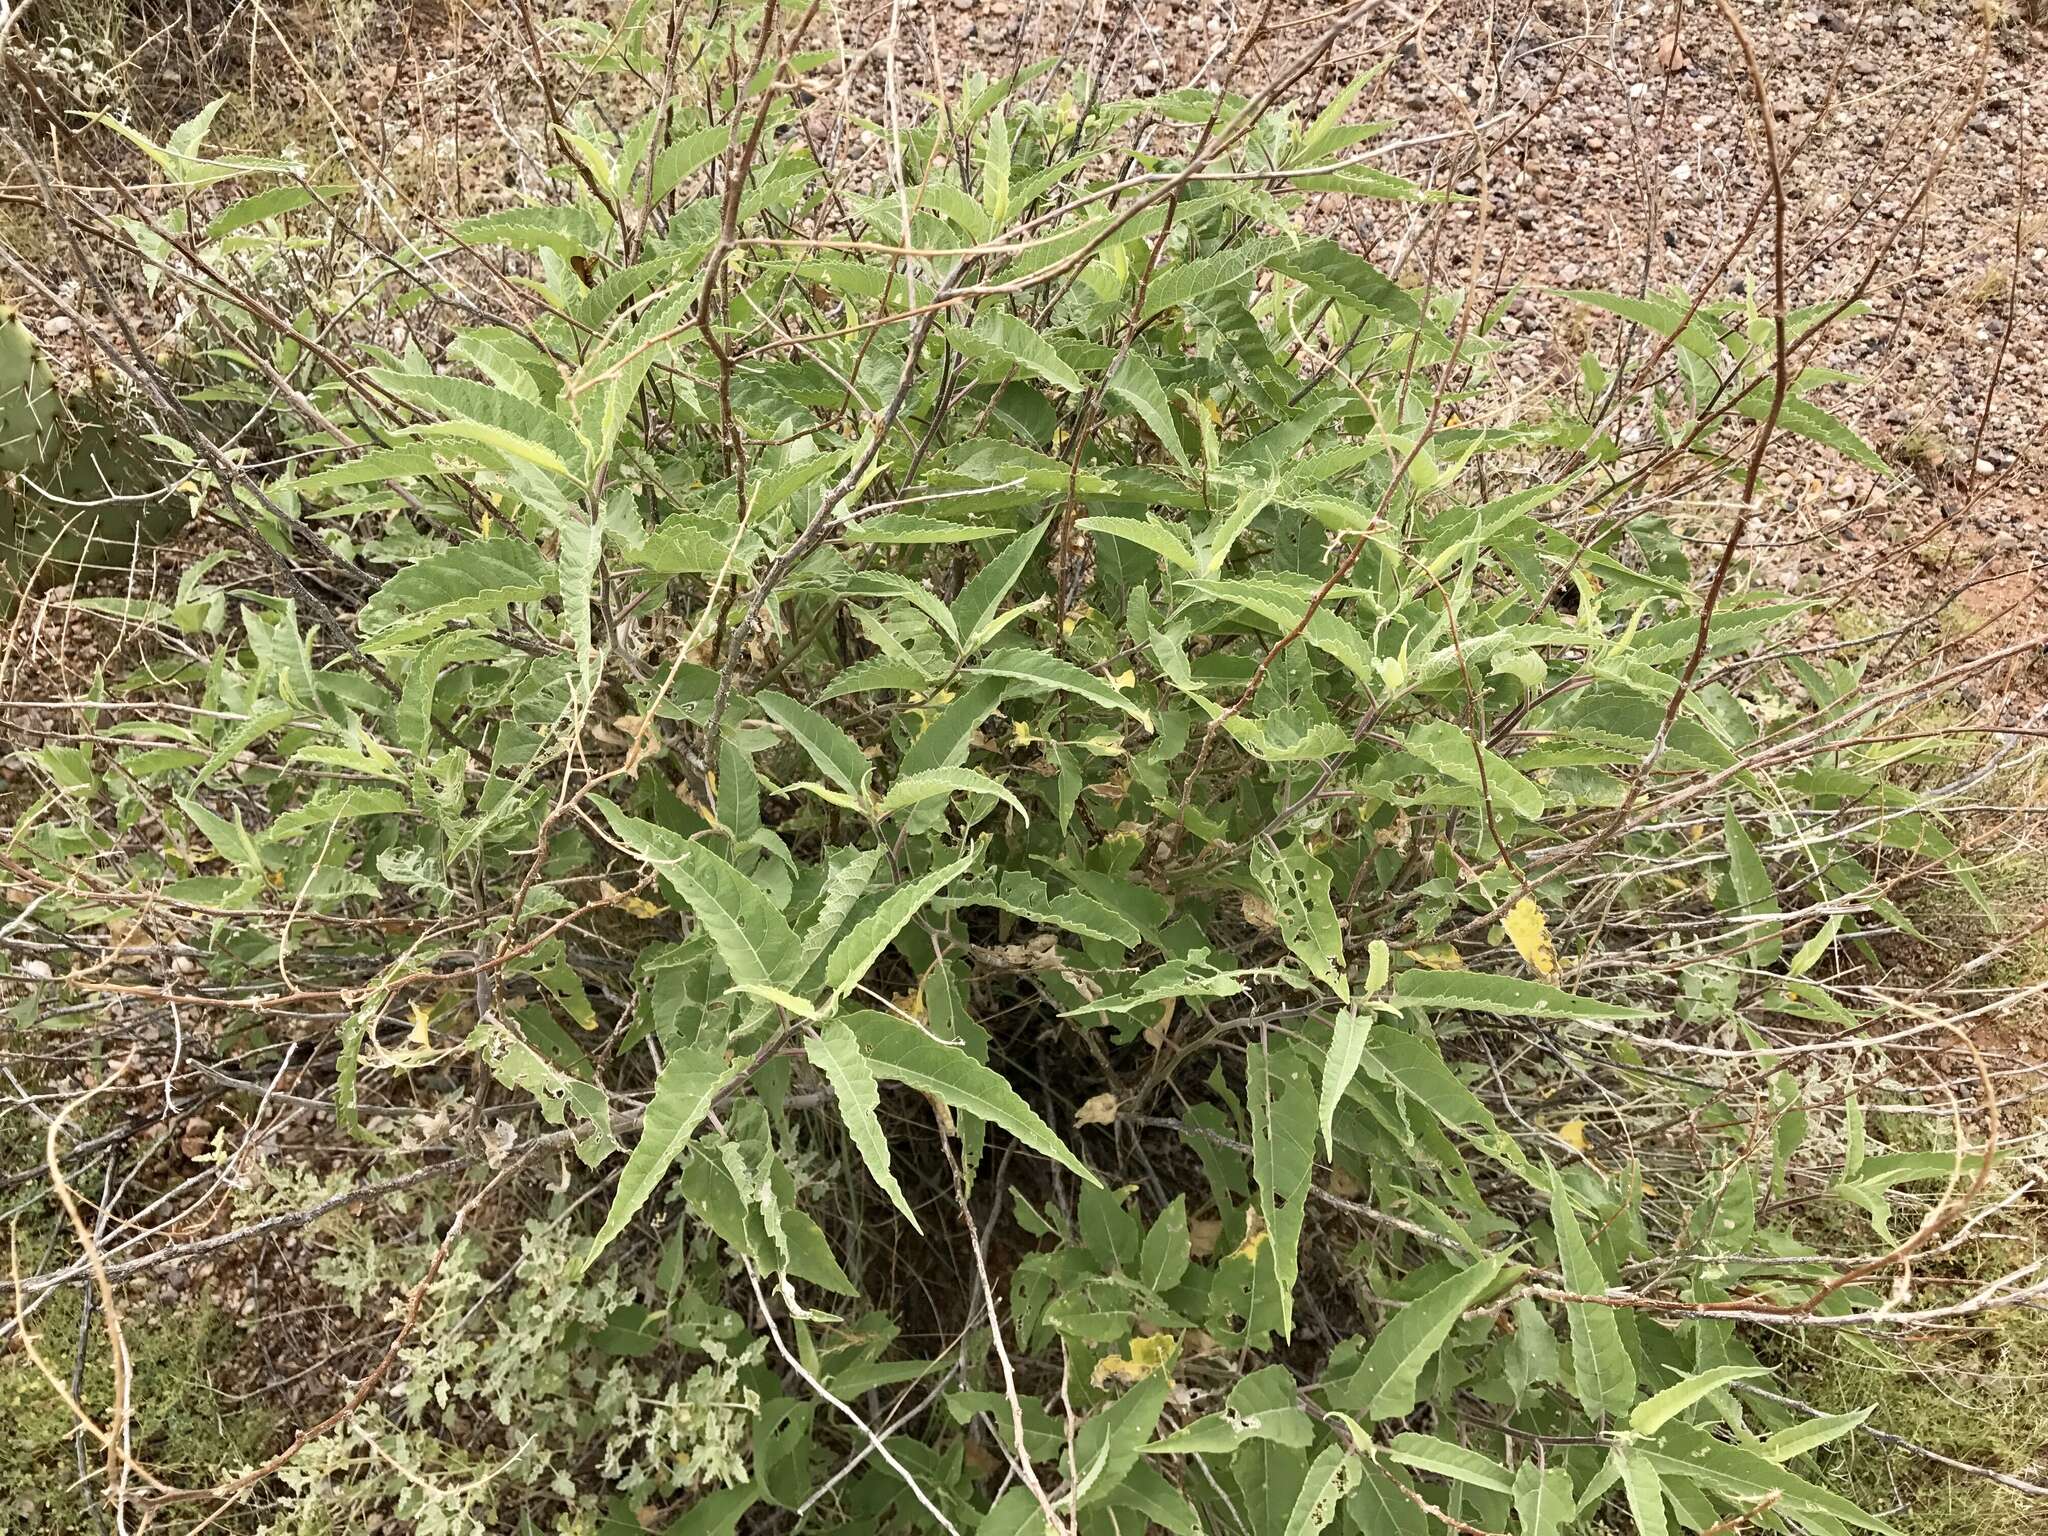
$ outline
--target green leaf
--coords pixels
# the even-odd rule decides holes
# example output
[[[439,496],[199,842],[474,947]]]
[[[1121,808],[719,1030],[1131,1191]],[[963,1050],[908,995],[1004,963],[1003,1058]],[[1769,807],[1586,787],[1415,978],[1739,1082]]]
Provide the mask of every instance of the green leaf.
[[[953,1109],[972,1114],[1006,1130],[1021,1143],[1057,1161],[1092,1185],[1100,1183],[1000,1075],[971,1057],[960,1046],[939,1039],[915,1023],[874,1011],[860,1011],[844,1017],[878,1078],[900,1082],[936,1098]]]
[[[933,798],[959,793],[992,795],[1012,807],[1028,825],[1029,815],[1022,803],[998,781],[978,771],[962,767],[932,769],[899,778],[877,804],[877,815],[883,817]]]
[[[1146,1529],[1156,1528],[1173,1536],[1205,1536],[1205,1529],[1199,1516],[1183,1494],[1158,1468],[1147,1462],[1127,1468],[1115,1492],[1106,1496],[1103,1501],[1110,1511],[1131,1511],[1151,1523]]]
[[[823,774],[846,793],[858,799],[862,797],[870,767],[859,746],[836,724],[798,701],[776,692],[766,690],[755,696],[762,709],[800,745]]]
[[[955,887],[939,905],[946,908],[971,905],[992,907],[1088,938],[1106,940],[1128,948],[1138,945],[1144,937],[1137,925],[1120,912],[1078,890],[1067,889],[1054,896],[1040,877],[1008,870],[997,880],[978,879]]]
[[[1773,966],[1783,954],[1783,923],[1770,917],[1778,908],[1777,897],[1768,872],[1756,846],[1730,809],[1724,816],[1724,835],[1730,858],[1730,883],[1736,902],[1736,914],[1746,920],[1735,935],[1755,964],[1765,967]]]
[[[1668,1536],[1670,1528],[1665,1503],[1662,1479],[1653,1461],[1625,1446],[1617,1446],[1611,1454],[1613,1465],[1618,1469],[1625,1499],[1639,1536]]]
[[[972,670],[975,676],[1004,678],[1026,684],[1029,691],[1062,691],[1128,714],[1149,731],[1152,717],[1105,681],[1067,661],[1041,651],[1014,648],[992,653]]]
[[[728,149],[731,141],[731,129],[722,122],[695,131],[667,144],[655,158],[647,202],[653,203],[665,198],[685,180]]]
[[[1576,1513],[1570,1472],[1559,1460],[1540,1466],[1534,1457],[1522,1461],[1517,1468],[1513,1493],[1520,1536],[1558,1536]]]
[[[1331,610],[1327,601],[1310,615],[1309,608],[1315,589],[1271,578],[1206,578],[1188,583],[1192,589],[1261,616],[1280,634],[1290,633],[1307,618],[1301,636],[1306,643],[1337,660],[1363,682],[1378,686],[1377,655],[1369,638]],[[1343,589],[1333,589],[1330,600],[1346,595]]]
[[[1452,1275],[1399,1311],[1375,1336],[1356,1372],[1343,1383],[1341,1399],[1333,1395],[1333,1403],[1361,1416],[1380,1419],[1405,1417],[1415,1409],[1422,1370],[1442,1349],[1464,1313],[1492,1288],[1503,1267],[1498,1259],[1488,1259]]]
[[[1293,1292],[1299,1269],[1299,1249],[1314,1158],[1315,1116],[1313,1092],[1306,1073],[1292,1057],[1274,1058],[1269,1048],[1261,1045],[1248,1052],[1246,1100],[1251,1120],[1254,1180],[1279,1288],[1278,1302],[1283,1335],[1291,1336]]]
[[[964,655],[973,652],[1003,600],[1007,597],[1042,541],[1050,521],[1045,520],[1011,540],[967,583],[951,606],[951,615]]]
[[[1334,1442],[1324,1448],[1309,1468],[1281,1536],[1319,1536],[1330,1526],[1343,1502],[1362,1477],[1362,1463],[1359,1455]]]
[[[1192,572],[1196,564],[1194,555],[1176,526],[1154,518],[1144,520],[1113,516],[1090,516],[1077,519],[1076,526],[1093,533],[1112,537],[1141,546],[1160,556],[1174,569]]]
[[[992,1505],[975,1528],[975,1536],[1044,1536],[1050,1530],[1037,1498],[1030,1490],[1020,1485],[1009,1487]]]
[[[520,540],[501,537],[467,542],[443,549],[393,575],[361,609],[358,622],[368,644],[380,648],[425,635],[452,623],[497,617],[512,603],[540,599],[552,589],[547,568],[537,551]]]
[[[1620,295],[1598,290],[1560,290],[1560,296],[1621,316],[1660,336],[1670,339],[1694,355],[1708,361],[1718,360],[1722,350],[1708,323],[1700,318],[1691,304],[1660,297]]]
[[[955,543],[1002,540],[1012,537],[1007,528],[965,523],[910,513],[892,512],[865,518],[840,536],[846,543],[905,545]]]
[[[853,1032],[842,1019],[827,1022],[816,1036],[806,1042],[806,1054],[834,1090],[845,1128],[873,1178],[915,1230],[922,1230],[892,1170],[889,1150],[878,1115],[879,1094],[877,1082]]]
[[[272,838],[289,838],[311,830],[328,828],[340,822],[401,813],[408,807],[405,796],[393,790],[350,786],[318,794],[309,804],[281,814],[268,829]]]
[[[1590,1020],[1641,1019],[1655,1016],[1648,1010],[1593,1000],[1547,984],[1480,972],[1415,968],[1395,976],[1391,993],[1394,1001],[1406,1007],[1518,1017]]]
[[[1295,279],[1321,295],[1360,307],[1368,313],[1409,326],[1419,326],[1424,318],[1416,299],[1368,262],[1325,238],[1302,243],[1299,247],[1276,251],[1266,256],[1264,266]]]
[[[218,240],[236,231],[309,205],[319,196],[334,197],[345,195],[347,188],[339,186],[312,187],[298,186],[281,186],[267,189],[235,201],[211,221],[207,228],[208,239]]]
[[[431,435],[461,435],[511,457],[557,474],[581,475],[588,451],[573,429],[547,408],[487,384],[460,377],[409,373],[388,369],[371,369],[367,375],[383,389],[426,414],[443,418],[421,430]]]
[[[1723,1365],[1692,1375],[1636,1405],[1630,1415],[1630,1430],[1639,1435],[1653,1435],[1665,1424],[1696,1402],[1734,1381],[1769,1376],[1770,1370]]]
[[[1500,1463],[1478,1451],[1431,1436],[1407,1431],[1395,1437],[1384,1453],[1397,1462],[1459,1482],[1505,1494],[1512,1492],[1513,1478]]]
[[[1655,1442],[1639,1445],[1630,1453],[1652,1460],[1662,1475],[1700,1483],[1737,1500],[1754,1503],[1775,1490],[1782,1495],[1776,1513],[1781,1516],[1813,1513],[1886,1536],[1900,1536],[1897,1528],[1859,1508],[1847,1498],[1800,1478],[1754,1452],[1723,1441],[1681,1422],[1668,1423]]]
[[[574,205],[527,205],[483,214],[457,223],[454,233],[461,241],[474,245],[496,244],[523,250],[549,249],[566,258],[587,256],[603,242],[603,235],[597,220],[588,210]],[[719,129],[721,143],[726,131]]]
[[[1503,808],[1524,820],[1534,820],[1542,816],[1546,804],[1541,790],[1506,759],[1488,748],[1476,748],[1473,739],[1460,727],[1447,720],[1432,720],[1410,730],[1404,742],[1405,751],[1460,786],[1483,792],[1498,808]]]
[[[690,1139],[709,1114],[721,1090],[738,1076],[741,1067],[708,1050],[682,1050],[673,1052],[663,1066],[645,1116],[641,1135],[621,1172],[609,1212],[578,1268],[580,1276],[634,1217],[685,1149]]]
[[[1073,1458],[1077,1503],[1084,1508],[1104,1501],[1117,1491],[1139,1461],[1142,1448],[1150,1440],[1172,1385],[1165,1370],[1158,1371],[1135,1384],[1105,1410],[1083,1422],[1075,1438]]]
[[[1346,1007],[1335,1018],[1331,1045],[1326,1053],[1319,1105],[1321,1128],[1326,1151],[1334,1153],[1334,1122],[1336,1111],[1359,1068],[1371,1026],[1371,1016]]]
[[[1297,1449],[1305,1449],[1313,1440],[1313,1423],[1302,1409],[1289,1405],[1251,1413],[1234,1411],[1203,1416],[1144,1448],[1147,1455],[1211,1454],[1230,1451],[1251,1440],[1267,1440]]]
[[[798,974],[807,979],[866,891],[886,853],[880,847],[862,850],[836,850],[828,856],[826,877],[814,913],[802,936]]]
[[[855,925],[833,949],[827,961],[826,981],[836,1002],[858,984],[885,949],[937,893],[976,863],[978,855],[970,854],[952,864],[930,871],[894,888],[874,912]]]
[[[709,849],[657,825],[628,815],[603,797],[592,796],[616,837],[676,890],[705,929],[735,983],[777,991],[789,992],[802,983],[801,947],[785,918],[758,886]]]
[[[750,1483],[736,1487],[698,1493],[690,1507],[663,1529],[661,1536],[734,1536],[739,1520],[760,1501],[761,1495],[757,1485]]]
[[[1108,381],[1108,390],[1129,403],[1183,470],[1191,470],[1165,391],[1150,363],[1141,353],[1128,352]]]
[[[1191,1259],[1190,1236],[1184,1195],[1177,1195],[1148,1231],[1142,1243],[1136,1279],[1157,1296],[1172,1289],[1186,1272]]]
[[[980,163],[983,196],[982,205],[991,228],[1001,228],[1007,220],[1010,202],[1012,156],[1010,135],[1002,106],[998,104],[988,117],[986,151]]]
[[[944,707],[905,751],[900,764],[899,780],[944,767],[956,766],[964,760],[974,734],[1002,700],[1006,685],[1002,679],[988,678],[977,681]]]
[[[1343,936],[1330,897],[1332,873],[1329,867],[1298,846],[1278,855],[1261,843],[1253,849],[1251,868],[1275,912],[1284,941],[1315,977],[1332,990],[1340,1000],[1349,1001],[1350,987],[1344,968]]]
[[[1864,467],[1880,474],[1891,474],[1890,466],[1849,426],[1827,410],[1802,398],[1788,398],[1783,401],[1777,419],[1777,428],[1835,449]],[[1769,417],[1772,391],[1767,387],[1749,389],[1736,404],[1737,412],[1752,421],[1761,422]]]
[[[1637,1388],[1637,1373],[1624,1345],[1614,1309],[1600,1303],[1566,1303],[1575,1383],[1580,1401],[1591,1415],[1617,1418],[1631,1408]],[[1583,1295],[1603,1295],[1610,1283],[1587,1244],[1562,1177],[1553,1173],[1550,1211],[1558,1245],[1566,1290]]]
[[[1857,1429],[1871,1416],[1875,1404],[1847,1413],[1819,1416],[1771,1434],[1758,1447],[1759,1453],[1768,1460],[1780,1464],[1817,1449]]]
[[[1002,309],[991,309],[977,316],[970,328],[954,328],[947,333],[953,347],[983,365],[983,373],[998,376],[1013,369],[1032,375],[1068,393],[1081,393],[1087,386],[1053,348],[1022,321]]]

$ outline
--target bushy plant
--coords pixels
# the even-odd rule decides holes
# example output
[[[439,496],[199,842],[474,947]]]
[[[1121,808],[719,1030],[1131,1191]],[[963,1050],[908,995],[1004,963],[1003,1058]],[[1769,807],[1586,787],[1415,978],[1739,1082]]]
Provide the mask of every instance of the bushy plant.
[[[40,883],[35,923],[76,933],[119,918],[162,931],[189,969],[130,984],[251,1050],[286,1041],[358,1135],[389,1140],[365,1110],[429,1088],[446,1099],[437,1150],[478,1171],[461,1213],[525,1169],[600,1185],[596,1231],[526,1237],[516,1292],[578,1339],[630,1306],[636,1335],[688,1348],[727,1307],[756,1338],[722,1341],[717,1456],[655,1432],[683,1400],[616,1404],[631,1445],[603,1458],[525,1463],[693,1530],[781,1529],[1213,1532],[1890,1530],[1804,1466],[1857,1417],[1809,1418],[1770,1399],[1743,1327],[1907,1326],[1960,1300],[1889,1289],[1992,1171],[1981,1139],[1893,1153],[1856,1096],[1812,1079],[1813,1053],[1874,1017],[1843,979],[1872,935],[1908,928],[1895,885],[1958,865],[1931,794],[1900,773],[1937,747],[1884,729],[1922,690],[1868,674],[1856,651],[1779,646],[1802,606],[1745,581],[1741,511],[1774,434],[1877,463],[1818,397],[1837,381],[1799,349],[1842,305],[1574,293],[1638,338],[1618,367],[1586,354],[1577,392],[1524,402],[1500,314],[1431,253],[1390,274],[1302,214],[1304,197],[1377,200],[1440,221],[1461,201],[1378,170],[1355,86],[1309,114],[1272,89],[1107,101],[1042,69],[950,90],[916,123],[879,122],[866,164],[820,163],[800,109],[815,56],[761,23],[672,40],[635,8],[614,28],[579,22],[573,61],[615,93],[552,122],[561,194],[334,260],[285,307],[208,284],[203,317],[288,448],[265,467],[195,447],[192,479],[273,571],[125,617],[179,639],[108,693],[129,708],[93,742],[30,753],[48,791],[18,818],[11,854]],[[196,131],[152,152],[165,172],[223,201],[155,249],[172,277],[290,257],[342,207],[311,169],[210,155]],[[611,1400],[589,1361],[505,1398],[497,1374],[541,1365],[440,1334],[487,1278],[436,1256],[425,1326],[399,1305],[404,1410],[546,1402],[573,1421]],[[350,322],[396,314],[395,346]],[[113,833],[157,816],[150,847]]]

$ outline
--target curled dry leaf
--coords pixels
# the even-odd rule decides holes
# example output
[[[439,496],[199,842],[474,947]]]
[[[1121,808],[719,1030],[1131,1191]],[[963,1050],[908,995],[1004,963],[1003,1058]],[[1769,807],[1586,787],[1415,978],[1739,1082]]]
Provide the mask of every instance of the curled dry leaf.
[[[492,1169],[500,1169],[509,1160],[517,1140],[517,1132],[511,1120],[505,1119],[495,1122],[484,1129],[481,1135],[482,1149],[486,1164]]]
[[[1159,1015],[1155,1022],[1144,1029],[1143,1036],[1146,1042],[1156,1050],[1165,1046],[1176,1011],[1178,998],[1170,997],[1163,1001]]]
[[[1112,1125],[1116,1123],[1118,1112],[1118,1104],[1115,1094],[1108,1092],[1103,1092],[1090,1097],[1080,1108],[1075,1117],[1075,1126]]]

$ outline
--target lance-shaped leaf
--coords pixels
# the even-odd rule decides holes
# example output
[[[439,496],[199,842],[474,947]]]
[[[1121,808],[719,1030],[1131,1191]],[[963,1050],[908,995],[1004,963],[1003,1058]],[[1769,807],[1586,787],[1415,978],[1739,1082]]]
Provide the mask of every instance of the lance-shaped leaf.
[[[370,645],[386,645],[426,635],[452,622],[498,617],[512,603],[542,598],[552,587],[544,560],[530,545],[513,538],[487,538],[448,547],[396,573],[362,608],[357,622]]]
[[[1067,661],[1040,651],[1017,647],[992,653],[972,670],[978,676],[1004,678],[1023,683],[1031,691],[1057,691],[1069,693],[1129,715],[1147,729],[1151,729],[1151,717],[1108,682]]]
[[[881,847],[862,850],[840,849],[827,856],[827,871],[821,891],[801,939],[799,974],[807,978],[841,930],[870,883],[886,852]]]
[[[1402,1418],[1415,1409],[1422,1370],[1442,1349],[1463,1314],[1491,1289],[1501,1270],[1500,1260],[1488,1259],[1452,1275],[1402,1309],[1378,1332],[1358,1367],[1332,1396],[1333,1405],[1373,1419]]]
[[[1000,605],[1014,587],[1045,534],[1049,522],[1042,521],[1006,544],[962,589],[950,608],[950,618],[964,651],[971,651],[989,628]]]
[[[1334,1442],[1324,1448],[1309,1468],[1284,1529],[1283,1536],[1319,1536],[1330,1526],[1343,1502],[1361,1478],[1363,1465],[1359,1455]]]
[[[845,1021],[877,1078],[902,1083],[934,1097],[951,1108],[964,1111],[1003,1128],[1023,1144],[1061,1163],[1093,1185],[1099,1182],[999,1074],[967,1054],[960,1046],[939,1039],[911,1021],[866,1009],[845,1016]]]
[[[1149,361],[1136,351],[1126,355],[1108,382],[1110,391],[1129,403],[1183,469],[1190,468],[1164,389]]]
[[[1724,1365],[1691,1375],[1636,1405],[1630,1415],[1630,1430],[1638,1435],[1652,1435],[1694,1403],[1735,1381],[1769,1376],[1770,1372],[1765,1368]]]
[[[1502,975],[1465,971],[1414,969],[1400,973],[1393,981],[1393,1000],[1404,1006],[1515,1017],[1598,1020],[1651,1018],[1649,1010],[1587,998],[1550,985]]]
[[[706,1049],[674,1052],[664,1065],[645,1116],[641,1135],[622,1170],[610,1210],[578,1269],[586,1270],[638,1212],[682,1153],[709,1113],[720,1091],[739,1074],[739,1066]]]
[[[925,728],[905,752],[901,762],[899,778],[909,777],[941,767],[957,766],[968,753],[973,736],[1001,700],[1006,684],[999,678],[982,679],[950,702]]]
[[[850,796],[861,797],[869,768],[859,746],[836,724],[800,702],[776,692],[765,691],[756,696],[763,710],[803,748],[816,766],[831,782]]]
[[[852,1031],[842,1019],[826,1023],[817,1035],[806,1043],[806,1054],[830,1084],[839,1103],[843,1124],[872,1177],[916,1230],[922,1230],[892,1170],[887,1142],[878,1115],[879,1093],[877,1080]]]
[[[630,816],[602,797],[592,796],[616,836],[676,890],[704,928],[736,985],[786,993],[801,983],[801,947],[785,918],[759,887],[710,850],[661,826]]]
[[[930,769],[899,778],[877,804],[877,815],[884,817],[934,798],[960,793],[980,794],[994,796],[1010,806],[1028,823],[1029,815],[1022,803],[1001,783],[978,771],[963,767]]]
[[[1334,1122],[1337,1109],[1360,1066],[1371,1025],[1371,1016],[1347,1007],[1335,1019],[1331,1043],[1326,1054],[1320,1099],[1320,1124],[1326,1150],[1334,1153]]]
[[[1662,1479],[1654,1463],[1629,1447],[1619,1446],[1612,1452],[1611,1463],[1619,1475],[1629,1512],[1639,1536],[1667,1536],[1670,1530]]]
[[[1299,846],[1277,856],[1259,845],[1253,849],[1252,869],[1277,917],[1282,937],[1296,957],[1343,1001],[1350,999],[1349,983],[1344,968],[1343,935],[1329,895],[1333,876],[1329,867]]]
[[[1003,310],[991,310],[977,317],[970,328],[952,328],[947,337],[956,349],[984,365],[981,371],[995,376],[1013,370],[1032,375],[1068,393],[1080,393],[1086,386],[1080,377],[1047,342],[1021,320]]]
[[[1266,1225],[1279,1292],[1281,1332],[1291,1337],[1294,1286],[1298,1273],[1300,1244],[1313,1159],[1316,1128],[1314,1092],[1301,1065],[1291,1057],[1274,1058],[1263,1045],[1249,1053],[1246,1094],[1252,1129],[1253,1165],[1259,1211]]]
[[[1636,1369],[1626,1350],[1614,1310],[1600,1303],[1567,1303],[1574,1378],[1579,1399],[1590,1414],[1617,1417],[1629,1411],[1637,1388]],[[1570,1203],[1569,1193],[1561,1177],[1553,1175],[1551,1211],[1566,1287],[1577,1294],[1601,1295],[1609,1283],[1589,1247]]]
[[[835,1001],[845,996],[862,979],[878,957],[933,896],[974,864],[978,855],[971,854],[950,865],[936,869],[896,887],[874,912],[855,925],[833,949],[827,961],[827,982]]]

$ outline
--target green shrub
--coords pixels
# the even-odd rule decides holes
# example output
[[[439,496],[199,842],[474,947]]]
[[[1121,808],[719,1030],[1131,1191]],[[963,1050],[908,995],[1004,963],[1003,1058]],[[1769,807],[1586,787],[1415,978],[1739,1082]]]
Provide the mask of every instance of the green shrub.
[[[1941,1190],[1977,1171],[1980,1142],[1894,1152],[1815,1056],[1875,1018],[1852,976],[1873,935],[1907,929],[1898,881],[1952,862],[1939,787],[1906,782],[1943,744],[1885,737],[1913,701],[1858,656],[1780,646],[1803,605],[1750,587],[1726,516],[1760,432],[1876,463],[1787,351],[1835,310],[1576,293],[1637,337],[1619,372],[1586,354],[1576,394],[1527,402],[1506,369],[1517,344],[1452,276],[1400,282],[1302,219],[1304,193],[1383,201],[1434,220],[1458,202],[1375,169],[1348,91],[1318,116],[1208,91],[1102,102],[1045,74],[967,83],[856,169],[820,167],[798,122],[798,85],[826,60],[720,31],[690,38],[697,85],[557,124],[559,199],[349,245],[316,170],[152,148],[162,171],[216,197],[200,253],[268,261],[334,239],[333,287],[207,298],[206,344],[239,356],[286,452],[265,467],[195,450],[194,478],[273,570],[120,610],[166,637],[162,659],[107,688],[141,707],[90,743],[41,747],[14,855],[59,884],[35,923],[84,933],[142,897],[197,958],[178,995],[249,1050],[305,1039],[345,1127],[390,1142],[373,1108],[420,1097],[445,1129],[393,1157],[456,1149],[479,1171],[446,1213],[524,1173],[597,1194],[484,1253],[458,1241],[413,1326],[366,1303],[421,1285],[445,1218],[362,1294],[363,1317],[408,1330],[394,1391],[286,1470],[303,1524],[360,1493],[357,1436],[393,1427],[388,1508],[420,1529],[586,1528],[596,1501],[679,1530],[788,1529],[1024,1531],[1408,1532],[1890,1528],[1803,1466],[1852,1420],[1808,1421],[1739,1388],[1767,1375],[1743,1330],[1875,1314],[1897,1270],[1847,1257],[1954,1221]],[[574,62],[631,88],[668,67],[662,32],[577,25]],[[650,1376],[609,1359],[615,1329],[666,1351]],[[486,1302],[506,1350],[459,1322]]]

